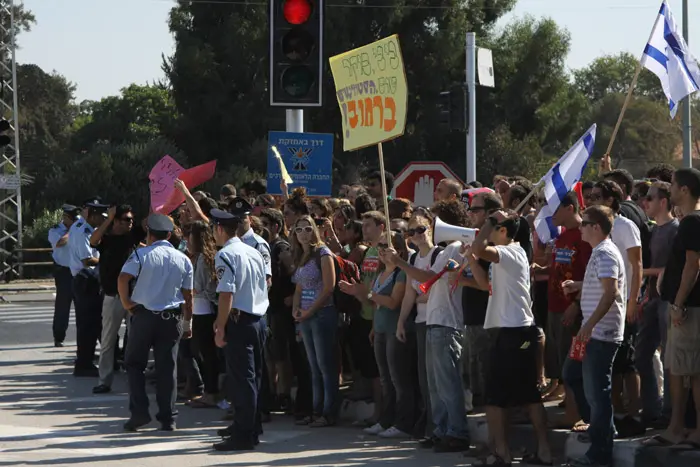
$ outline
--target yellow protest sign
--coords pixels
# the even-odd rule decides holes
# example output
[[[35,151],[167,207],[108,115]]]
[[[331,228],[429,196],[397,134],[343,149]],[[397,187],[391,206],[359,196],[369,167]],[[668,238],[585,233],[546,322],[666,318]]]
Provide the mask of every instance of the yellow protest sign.
[[[406,122],[407,96],[407,84],[398,36],[393,35],[368,45],[340,54],[329,59],[339,105],[343,117],[344,151],[350,151],[387,141],[403,135]]]

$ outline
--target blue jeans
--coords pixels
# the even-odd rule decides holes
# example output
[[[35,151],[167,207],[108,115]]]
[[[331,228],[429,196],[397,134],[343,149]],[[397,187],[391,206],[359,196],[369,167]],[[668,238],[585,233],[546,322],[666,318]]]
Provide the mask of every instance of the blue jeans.
[[[651,420],[658,418],[663,414],[670,415],[670,393],[668,372],[664,369],[664,396],[662,400],[653,364],[654,353],[660,345],[662,349],[662,363],[665,352],[667,337],[669,303],[658,298],[650,301],[644,306],[638,332],[635,353],[635,363],[640,375],[641,385],[641,394],[644,418]]]
[[[564,365],[563,376],[565,382],[573,392],[579,413],[584,421],[590,424],[588,432],[591,441],[591,445],[586,454],[589,459],[604,464],[608,464],[612,462],[614,432],[613,411],[611,396],[612,382],[612,365],[620,344],[592,339],[587,343],[584,359],[580,362],[567,358]]]
[[[321,414],[326,417],[334,417],[337,407],[339,376],[337,366],[336,350],[337,346],[336,336],[338,320],[338,312],[332,305],[318,311],[310,318],[300,324],[300,328],[312,376],[313,409],[315,414]]]
[[[435,425],[434,435],[439,438],[450,437],[469,440],[469,436],[465,406],[464,391],[461,372],[462,332],[453,328],[438,326],[428,326],[426,341],[426,360],[428,384],[430,395],[432,418]]]

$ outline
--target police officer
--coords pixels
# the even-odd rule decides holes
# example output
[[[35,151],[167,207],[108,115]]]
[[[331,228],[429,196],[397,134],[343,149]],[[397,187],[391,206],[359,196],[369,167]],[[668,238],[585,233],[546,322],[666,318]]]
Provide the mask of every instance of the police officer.
[[[215,339],[217,346],[224,348],[231,399],[234,409],[234,422],[227,428],[218,432],[227,439],[213,446],[218,451],[236,451],[253,449],[262,431],[259,404],[259,394],[264,370],[262,357],[266,327],[264,316],[268,307],[267,281],[264,260],[260,252],[242,242],[235,234],[244,217],[213,208],[210,218],[215,227],[214,233],[217,244],[223,248],[216,255],[215,264],[218,281],[217,291],[219,295],[218,315],[215,325]]]
[[[271,250],[269,244],[260,236],[255,234],[251,226],[249,215],[254,208],[246,199],[238,197],[229,202],[228,211],[240,219],[237,230],[237,237],[244,243],[256,249],[262,254],[265,265],[265,274],[269,280],[271,277]]]
[[[125,263],[118,278],[118,291],[122,304],[131,316],[125,359],[129,385],[129,408],[132,416],[124,425],[124,431],[132,432],[151,422],[149,403],[146,391],[145,370],[148,364],[149,352],[153,346],[156,372],[156,397],[158,408],[156,418],[161,424],[161,431],[171,431],[175,430],[176,372],[176,362],[180,338],[191,338],[193,267],[189,258],[178,250],[168,241],[174,229],[174,224],[170,218],[161,214],[151,214],[147,221],[148,231],[147,246],[136,250]],[[130,285],[134,279],[133,294],[130,290]]]
[[[96,228],[103,223],[107,215],[108,206],[100,203],[98,199],[87,202],[83,211],[85,217],[71,226],[69,231],[68,246],[70,254],[69,266],[73,277],[73,297],[74,295],[77,335],[77,356],[74,369],[74,377],[98,377],[98,371],[93,362],[96,345],[101,333],[101,320],[102,298],[97,267],[99,263],[99,253],[90,244],[90,237]]]
[[[69,268],[70,260],[70,252],[68,247],[69,229],[79,217],[80,208],[69,204],[64,204],[62,208],[63,212],[62,221],[51,228],[48,233],[48,239],[52,248],[52,255],[54,262],[54,274],[56,294],[53,322],[53,335],[55,347],[63,347],[69,322],[70,310],[73,299],[72,282],[73,278]]]

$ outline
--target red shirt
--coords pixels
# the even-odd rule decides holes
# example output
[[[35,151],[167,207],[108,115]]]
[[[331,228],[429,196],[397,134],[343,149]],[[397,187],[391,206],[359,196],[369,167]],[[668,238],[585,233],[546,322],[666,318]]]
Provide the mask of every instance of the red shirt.
[[[561,283],[567,280],[582,281],[584,277],[587,264],[592,252],[591,245],[582,240],[580,228],[566,229],[555,241],[553,250],[549,276],[548,299],[548,308],[551,313],[563,313],[572,301],[562,290]]]

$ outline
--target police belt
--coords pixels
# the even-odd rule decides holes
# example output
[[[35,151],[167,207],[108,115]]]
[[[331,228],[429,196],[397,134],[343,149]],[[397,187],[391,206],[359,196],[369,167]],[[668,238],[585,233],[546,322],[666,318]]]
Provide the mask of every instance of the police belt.
[[[253,314],[239,309],[233,308],[232,308],[229,314],[229,319],[235,322],[238,322],[241,316],[245,316],[246,318],[250,318],[259,319],[264,317],[262,316]]]
[[[140,304],[130,310],[134,313],[142,311],[145,312],[149,312],[155,315],[159,315],[163,320],[176,319],[182,315],[182,311],[180,307],[171,308],[160,311],[158,310],[150,310]]]

